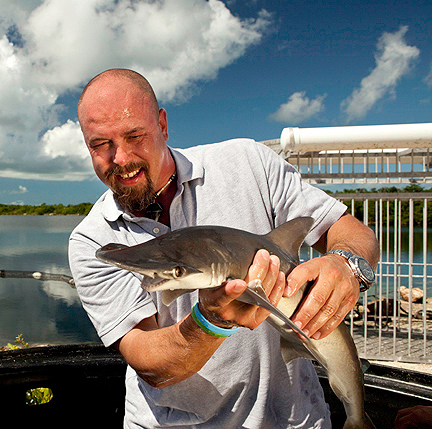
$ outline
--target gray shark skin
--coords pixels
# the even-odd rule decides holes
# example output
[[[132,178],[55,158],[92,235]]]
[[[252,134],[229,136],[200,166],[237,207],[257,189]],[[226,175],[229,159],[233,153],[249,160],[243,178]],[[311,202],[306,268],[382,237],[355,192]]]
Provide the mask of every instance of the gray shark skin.
[[[237,229],[215,226],[201,226],[179,229],[139,245],[129,247],[113,243],[103,247],[96,252],[97,259],[121,268],[143,274],[142,287],[149,292],[162,291],[162,300],[166,306],[183,294],[198,289],[215,288],[234,278],[244,279],[258,249],[266,249],[271,254],[278,256],[281,262],[280,270],[287,275],[299,264],[299,249],[314,222],[312,218],[303,217],[292,220],[278,227],[266,235],[258,235]],[[253,281],[237,300],[269,309],[270,314],[266,321],[279,331],[281,338],[281,350],[285,363],[300,357],[318,361],[327,372],[331,388],[343,403],[347,416],[344,429],[362,429],[375,427],[364,410],[364,397],[363,374],[355,345],[347,327],[343,322],[328,337],[318,340],[298,335],[292,330],[302,333],[289,319],[296,310],[307,292],[307,283],[291,298],[283,297],[276,308],[269,301],[259,281]]]

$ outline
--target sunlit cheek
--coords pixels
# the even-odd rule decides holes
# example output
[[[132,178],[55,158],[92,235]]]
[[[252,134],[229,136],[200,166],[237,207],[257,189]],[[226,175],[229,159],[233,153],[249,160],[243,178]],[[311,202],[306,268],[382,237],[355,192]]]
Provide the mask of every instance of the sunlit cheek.
[[[106,172],[110,169],[110,165],[109,164],[105,159],[101,157],[96,155],[94,157],[91,153],[91,157],[94,170],[97,176],[102,182],[106,184],[107,180],[106,179]]]

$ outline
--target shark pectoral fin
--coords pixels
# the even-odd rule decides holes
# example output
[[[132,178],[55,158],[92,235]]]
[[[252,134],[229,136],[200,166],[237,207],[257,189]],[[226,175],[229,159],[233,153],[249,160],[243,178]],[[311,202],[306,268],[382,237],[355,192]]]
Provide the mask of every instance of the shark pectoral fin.
[[[260,280],[255,280],[255,286],[251,281],[245,291],[236,300],[249,304],[256,305],[266,309],[274,316],[276,317],[285,324],[292,330],[303,336],[309,343],[311,342],[310,338],[296,325],[292,322],[286,314],[278,308],[273,305],[269,300],[263,288]]]
[[[253,305],[267,306],[267,304],[272,305],[269,300],[265,291],[262,284],[261,280],[255,279],[248,283],[248,286],[241,296],[237,298],[238,301]]]
[[[255,279],[248,283],[248,287],[255,291],[256,293],[264,299],[270,302],[268,299],[268,297],[265,291],[261,280],[259,279]]]
[[[289,361],[300,357],[316,361],[327,371],[328,366],[325,358],[319,350],[319,343],[306,337],[302,339],[287,325],[280,325],[280,319],[276,316],[272,314],[265,320],[271,325],[278,330],[281,335],[281,351],[285,362],[289,362]]]
[[[285,338],[281,336],[280,341],[281,348],[281,352],[284,362],[287,363],[298,358],[303,358],[311,360],[315,360],[315,358],[304,346],[295,333],[291,331],[292,334],[290,339]]]
[[[263,305],[263,301],[271,305],[270,301],[269,301],[262,284],[261,280],[257,279],[248,283],[248,287],[242,295],[237,298],[238,301],[253,305]]]
[[[174,290],[163,290],[161,294],[161,298],[162,302],[165,306],[168,306],[175,300],[179,297],[187,293],[191,293],[195,290],[187,289],[176,289]]]
[[[328,373],[328,367],[325,359],[320,352],[316,349],[314,345],[309,342],[302,341],[292,330],[288,335],[281,336],[280,342],[281,346],[281,353],[283,358],[286,363],[298,358],[304,358],[318,362]]]

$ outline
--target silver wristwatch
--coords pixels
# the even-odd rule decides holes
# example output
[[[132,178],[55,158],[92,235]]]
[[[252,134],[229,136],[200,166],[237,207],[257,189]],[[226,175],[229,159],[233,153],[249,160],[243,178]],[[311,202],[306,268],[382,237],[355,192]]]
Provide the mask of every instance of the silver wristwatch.
[[[365,259],[359,256],[355,255],[348,251],[337,249],[327,252],[327,254],[337,254],[345,258],[346,258],[348,264],[353,271],[360,283],[360,291],[362,292],[368,290],[375,282],[375,273],[372,267],[369,262]]]

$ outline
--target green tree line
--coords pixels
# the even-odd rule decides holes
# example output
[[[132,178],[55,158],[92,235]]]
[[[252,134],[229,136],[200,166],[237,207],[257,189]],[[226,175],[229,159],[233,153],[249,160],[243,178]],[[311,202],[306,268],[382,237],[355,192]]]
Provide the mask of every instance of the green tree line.
[[[331,194],[338,198],[339,193],[349,194],[364,193],[370,193],[372,198],[374,193],[397,193],[401,194],[406,193],[411,193],[432,192],[432,189],[425,189],[417,184],[412,184],[402,189],[395,187],[372,188],[368,190],[362,188],[358,188],[354,190],[347,190]],[[423,208],[424,204],[423,200],[413,200],[413,217],[414,225],[418,226],[423,224]],[[382,220],[385,225],[387,222],[387,208],[386,204],[389,204],[388,209],[390,225],[394,222],[394,218],[395,206],[393,201],[384,202],[383,216]],[[409,226],[409,201],[401,201],[401,219],[400,219],[402,226]],[[364,220],[364,210],[365,206],[363,201],[359,200],[354,202],[354,216],[358,219],[362,221]],[[369,201],[368,208],[368,224],[375,224],[376,210],[376,205],[375,201]],[[429,225],[432,221],[432,200],[428,200],[427,205],[427,221]],[[351,200],[342,200],[349,208],[349,212],[351,213]]]
[[[0,215],[87,215],[92,208],[93,204],[89,203],[83,203],[76,205],[65,205],[61,204],[49,205],[44,203],[40,205],[14,205],[0,204]]]
[[[83,203],[76,205],[66,205],[61,204],[49,205],[44,203],[40,205],[14,205],[0,204],[0,215],[87,215],[94,204],[88,203]],[[378,192],[383,193],[409,193],[432,192],[432,188],[426,189],[417,184],[412,184],[402,189],[395,187],[372,188],[368,190],[364,188],[348,189],[334,193],[326,190],[337,198],[339,194],[343,194],[370,193],[371,195]],[[423,221],[423,200],[418,201],[414,201],[414,225],[421,225]],[[402,210],[401,223],[406,227],[409,223],[409,201],[401,201]],[[364,217],[364,201],[355,201],[354,206],[354,216],[363,222]],[[370,201],[368,218],[369,224],[375,224],[375,215],[376,209],[375,202]],[[389,215],[390,222],[394,222],[394,204],[391,200],[389,203]],[[432,221],[432,200],[428,202],[428,223]],[[383,222],[387,222],[387,210],[384,210],[383,217]],[[343,200],[344,203],[351,209],[351,200]]]

